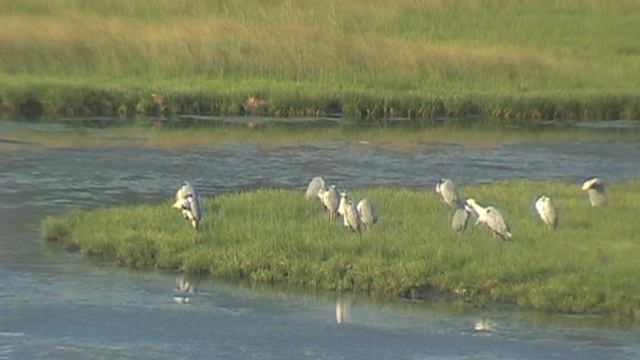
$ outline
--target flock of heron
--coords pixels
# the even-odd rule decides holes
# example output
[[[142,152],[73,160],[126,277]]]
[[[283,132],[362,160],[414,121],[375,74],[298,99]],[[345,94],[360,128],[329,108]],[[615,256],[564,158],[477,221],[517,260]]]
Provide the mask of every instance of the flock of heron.
[[[499,210],[493,206],[482,206],[473,198],[462,199],[459,195],[455,184],[449,179],[444,178],[436,182],[435,191],[445,203],[455,209],[451,219],[451,227],[457,233],[462,232],[466,229],[468,221],[472,217],[476,218],[475,224],[484,226],[494,234],[505,240],[511,239],[512,235],[510,228]],[[334,184],[327,188],[324,180],[320,177],[314,177],[307,187],[306,198],[310,201],[319,201],[327,211],[331,220],[335,220],[340,215],[343,219],[344,226],[355,232],[360,232],[363,225],[368,227],[377,222],[378,218],[376,210],[368,199],[362,199],[356,206],[354,202],[348,198],[346,192],[338,192]],[[534,200],[534,210],[538,217],[551,229],[555,229],[558,224],[558,213],[552,199],[544,194]],[[604,183],[601,178],[592,178],[582,183],[582,190],[587,192],[592,206],[596,207],[605,205],[607,200]]]
[[[451,227],[456,232],[461,232],[466,229],[469,218],[474,215],[477,219],[475,223],[483,225],[492,232],[504,240],[510,239],[512,235],[508,224],[498,209],[492,206],[488,206],[484,207],[478,204],[473,198],[469,198],[463,201],[459,196],[455,184],[449,179],[441,179],[436,183],[435,190],[446,204],[456,209],[451,220]],[[558,213],[554,204],[550,197],[545,195],[541,195],[534,200],[533,208],[538,217],[551,229],[555,229],[558,224]],[[607,201],[604,182],[599,178],[592,178],[582,183],[582,190],[587,192],[590,202],[593,207],[597,207],[605,205]]]
[[[378,214],[371,201],[365,198],[356,203],[348,197],[346,191],[338,192],[335,185],[327,187],[325,181],[320,177],[314,177],[308,185],[305,196],[308,201],[320,203],[326,210],[330,221],[335,221],[341,216],[343,220],[343,225],[355,233],[361,233],[363,227],[368,228],[378,222]],[[462,199],[459,195],[455,184],[449,179],[440,179],[435,186],[435,191],[444,203],[455,209],[451,219],[451,227],[457,233],[465,231],[470,218],[475,216],[477,225],[482,225],[504,240],[510,239],[512,235],[508,224],[498,209],[492,206],[481,206],[472,198]],[[198,231],[203,215],[203,209],[200,196],[189,182],[183,182],[176,193],[176,200],[172,206],[180,210],[185,220],[189,222]],[[538,217],[551,229],[555,229],[558,224],[558,213],[554,204],[550,197],[542,195],[534,200],[534,210]],[[607,199],[604,182],[599,178],[592,178],[582,183],[582,190],[587,192],[591,206],[596,207],[606,205]],[[183,304],[189,303],[195,291],[194,285],[182,276],[176,280],[176,287],[174,291],[174,301]]]
[[[356,204],[353,200],[349,199],[346,191],[337,192],[335,184],[327,187],[323,177],[314,177],[308,185],[305,196],[307,200],[314,202],[319,202],[327,210],[330,221],[335,221],[338,217],[342,217],[344,226],[350,229],[354,232],[360,233],[363,226],[368,228],[378,221],[377,211],[369,200],[365,198],[361,200]]]
[[[357,203],[348,197],[346,191],[337,192],[335,184],[327,187],[323,177],[314,177],[308,185],[305,196],[307,200],[320,203],[326,210],[330,220],[334,221],[341,217],[344,226],[357,233],[361,232],[363,227],[369,228],[378,221],[378,214],[371,201],[365,198]],[[510,239],[512,235],[508,224],[498,209],[493,206],[482,206],[472,198],[462,199],[459,195],[455,184],[449,179],[440,179],[435,186],[435,191],[446,204],[455,209],[451,219],[451,227],[456,232],[462,232],[466,229],[469,218],[476,217],[475,225],[483,225],[493,233],[504,240]],[[201,204],[201,198],[189,182],[183,182],[176,194],[176,201],[172,206],[180,210],[183,216],[197,230],[202,220],[204,210]],[[538,217],[551,229],[555,229],[558,224],[558,213],[552,199],[544,194],[534,200],[534,210]],[[597,207],[605,205],[607,201],[607,197],[603,180],[599,178],[592,178],[582,183],[582,190],[587,192],[591,205]]]

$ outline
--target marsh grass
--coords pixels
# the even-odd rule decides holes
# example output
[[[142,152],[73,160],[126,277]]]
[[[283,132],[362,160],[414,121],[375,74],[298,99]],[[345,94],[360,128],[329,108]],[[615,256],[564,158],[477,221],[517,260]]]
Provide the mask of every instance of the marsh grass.
[[[63,216],[47,218],[43,223],[44,237],[50,241],[81,249],[82,253],[114,260],[123,265],[139,268],[175,269],[225,278],[244,278],[257,283],[284,283],[322,289],[361,292],[386,296],[418,297],[442,291],[458,299],[477,303],[502,302],[551,312],[604,314],[623,319],[638,319],[640,312],[640,284],[634,277],[640,265],[637,254],[640,249],[639,227],[636,220],[637,205],[640,201],[640,181],[610,185],[610,204],[603,208],[591,208],[577,185],[560,183],[518,182],[500,182],[489,185],[464,186],[460,190],[465,197],[473,196],[481,204],[498,206],[511,226],[514,239],[505,243],[479,227],[470,226],[464,234],[454,234],[448,225],[453,211],[439,201],[431,191],[401,188],[375,188],[353,191],[352,196],[357,199],[367,196],[381,212],[380,222],[360,235],[351,232],[338,223],[330,223],[320,206],[306,202],[301,192],[286,190],[260,190],[222,195],[205,200],[206,215],[201,232],[195,232],[167,202],[157,205],[144,205],[71,212]],[[551,196],[559,209],[560,223],[556,231],[549,230],[532,214],[531,200],[541,193]]]
[[[489,4],[472,1],[449,2],[445,0],[380,2],[358,0],[273,3],[255,0],[215,1],[92,1],[1,0],[0,8],[0,109],[31,115],[118,115],[127,117],[134,113],[192,113],[237,114],[248,112],[242,105],[252,95],[268,100],[267,113],[279,116],[313,116],[336,112],[356,117],[404,117],[429,119],[440,116],[483,115],[510,121],[553,118],[574,119],[637,119],[640,109],[638,96],[639,48],[636,40],[640,35],[634,15],[639,9],[636,0],[566,1],[549,3],[496,1]]]

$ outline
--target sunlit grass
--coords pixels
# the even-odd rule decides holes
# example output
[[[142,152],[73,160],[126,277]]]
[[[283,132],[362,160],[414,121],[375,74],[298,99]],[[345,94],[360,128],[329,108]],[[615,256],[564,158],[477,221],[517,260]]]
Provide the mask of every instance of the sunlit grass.
[[[637,119],[640,112],[638,47],[636,39],[640,36],[634,15],[640,8],[635,0],[597,1],[574,0],[550,3],[499,1],[488,3],[443,0],[382,2],[357,0],[273,3],[253,0],[225,1],[89,1],[1,0],[0,5],[0,109],[4,107],[20,113],[39,112],[52,116],[92,114],[128,116],[133,113],[193,113],[242,114],[242,104],[250,95],[268,99],[268,114],[283,116],[311,116],[333,112],[366,117],[401,116],[419,118],[446,116],[482,115],[509,120],[550,118]],[[152,101],[151,94],[164,95],[161,105]]]
[[[306,202],[301,192],[285,190],[261,190],[223,195],[205,200],[206,214],[201,232],[195,232],[167,202],[157,205],[145,205],[72,212],[63,216],[46,219],[43,225],[45,238],[86,254],[114,260],[126,266],[178,269],[193,273],[206,273],[225,278],[245,278],[255,282],[296,284],[312,288],[362,292],[380,295],[411,297],[434,291],[449,293],[455,298],[480,303],[498,301],[551,312],[607,314],[622,319],[638,319],[640,308],[640,284],[634,278],[640,263],[637,256],[640,246],[637,206],[640,201],[640,181],[610,185],[610,205],[603,208],[591,208],[577,184],[525,182],[506,182],[461,187],[460,192],[467,197],[473,196],[479,203],[496,205],[511,225],[514,241],[504,242],[481,228],[472,226],[462,235],[452,233],[449,224],[452,211],[437,199],[430,189],[424,191],[400,188],[376,188],[353,191],[354,198],[367,197],[377,206],[381,215],[380,222],[361,235],[353,234],[339,223],[330,223],[319,206]],[[551,196],[559,209],[560,223],[557,231],[550,231],[531,213],[531,200],[541,192]]]

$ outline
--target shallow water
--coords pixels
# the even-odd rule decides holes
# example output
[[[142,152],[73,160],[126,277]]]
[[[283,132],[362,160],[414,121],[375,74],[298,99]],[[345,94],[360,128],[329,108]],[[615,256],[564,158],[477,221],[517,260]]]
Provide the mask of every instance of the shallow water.
[[[383,303],[356,297],[337,298],[331,294],[248,287],[209,279],[196,279],[198,289],[190,304],[178,304],[173,300],[174,274],[150,271],[132,271],[57,250],[41,242],[39,224],[43,217],[73,209],[167,200],[182,179],[190,179],[203,193],[210,194],[264,187],[304,188],[310,177],[320,174],[335,183],[350,187],[389,185],[431,188],[436,179],[446,175],[463,184],[512,179],[558,180],[577,183],[587,176],[597,175],[611,181],[640,177],[640,143],[575,139],[571,142],[510,143],[480,150],[453,143],[426,143],[411,147],[411,151],[395,151],[377,144],[332,141],[290,145],[230,144],[181,151],[139,147],[122,139],[118,148],[86,147],[50,148],[36,142],[7,138],[8,131],[21,125],[0,124],[0,288],[0,359],[101,359],[122,358],[141,359],[174,358],[275,359],[306,358],[349,359],[459,359],[463,358],[582,359],[640,359],[640,328],[608,324],[599,318],[555,316],[498,308],[476,310],[438,303],[398,301]],[[62,125],[37,125],[53,137],[60,131],[75,131]]]

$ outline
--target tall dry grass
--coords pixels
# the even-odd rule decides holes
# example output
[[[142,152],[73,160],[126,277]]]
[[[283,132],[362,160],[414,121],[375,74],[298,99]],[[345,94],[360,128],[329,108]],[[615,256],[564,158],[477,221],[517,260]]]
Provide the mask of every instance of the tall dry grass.
[[[568,102],[578,99],[583,108],[590,94],[624,103],[616,109],[616,117],[628,106],[626,117],[636,117],[639,62],[638,29],[632,15],[640,6],[634,1],[551,1],[539,3],[499,1],[491,2],[430,0],[418,3],[406,0],[394,2],[368,1],[267,2],[254,0],[228,1],[53,1],[29,0],[20,2],[0,1],[0,97],[10,103],[33,97],[52,103],[71,103],[76,93],[108,92],[112,98],[125,97],[121,104],[137,105],[155,91],[172,96],[169,110],[181,112],[179,94],[211,100],[219,106],[226,101],[236,103],[253,94],[274,100],[272,110],[323,108],[333,101],[356,115],[364,109],[375,112],[375,103],[397,103],[405,116],[421,102],[433,103],[439,96],[446,100],[447,112],[456,113],[458,98],[473,99],[485,115],[507,116],[490,112],[488,103],[515,111],[514,100],[523,99],[529,109],[536,107],[531,98],[539,98],[565,110]],[[73,93],[73,97],[55,95],[61,91]],[[412,105],[402,104],[407,97]]]

